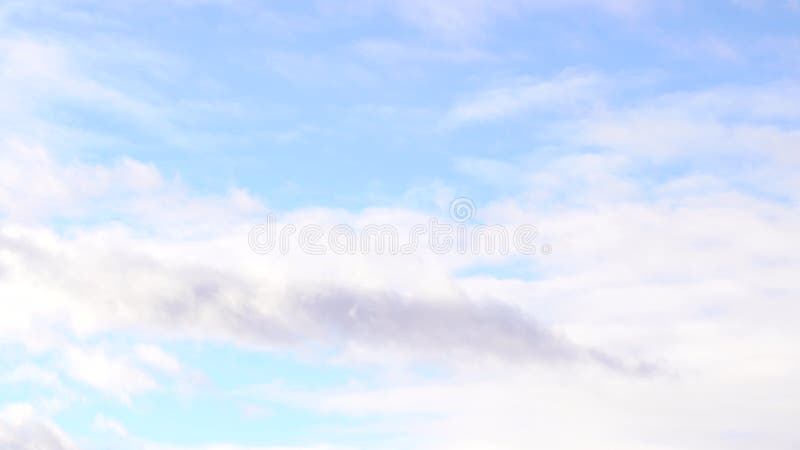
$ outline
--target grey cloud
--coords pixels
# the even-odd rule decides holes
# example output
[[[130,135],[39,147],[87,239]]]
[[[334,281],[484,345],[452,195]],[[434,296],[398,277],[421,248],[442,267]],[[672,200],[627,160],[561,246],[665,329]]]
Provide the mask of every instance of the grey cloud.
[[[549,363],[584,363],[598,364],[618,373],[640,376],[650,376],[665,373],[659,365],[645,361],[626,362],[600,349],[581,346],[554,332],[520,309],[498,301],[475,301],[464,297],[455,301],[427,301],[405,297],[391,292],[360,292],[344,289],[330,288],[313,294],[297,294],[293,300],[296,314],[304,324],[303,329],[319,328],[317,332],[344,342],[366,343],[381,348],[405,350],[425,357],[446,360],[475,357],[495,358],[514,363],[542,362]]]
[[[554,334],[518,309],[496,302],[475,302],[464,299],[457,301],[426,301],[404,297],[391,292],[369,293],[333,288],[316,294],[299,294],[292,300],[296,313],[305,325],[312,327],[316,324],[319,333],[347,341],[367,342],[379,346],[413,349],[430,355],[453,356],[471,354],[521,360],[534,359],[561,361],[577,357],[577,349],[566,340]]]
[[[52,306],[56,312],[62,306],[69,309],[71,315],[52,317],[61,324],[79,323],[79,314],[91,314],[94,334],[123,329],[183,339],[216,340],[267,349],[292,349],[323,346],[336,349],[355,346],[374,352],[451,362],[491,358],[513,363],[542,362],[552,364],[583,362],[601,365],[615,371],[647,375],[657,371],[656,366],[640,363],[631,366],[602,350],[581,346],[554,332],[523,310],[501,301],[489,299],[474,299],[467,295],[445,300],[434,298],[405,296],[391,290],[370,291],[333,283],[299,287],[300,282],[290,282],[279,289],[270,288],[257,278],[206,263],[177,262],[138,251],[132,246],[64,256],[70,252],[47,253],[48,271],[37,276],[42,284],[57,286],[66,294],[65,304]],[[8,252],[23,254],[22,261],[33,263],[20,245],[3,245]],[[91,278],[84,277],[87,271],[97,275]]]
[[[0,418],[0,448],[7,450],[28,450],[32,449],[43,450],[77,450],[77,447],[70,441],[66,435],[53,425],[47,422],[28,417],[21,420],[6,421]]]
[[[583,347],[554,332],[521,309],[496,300],[476,301],[465,296],[454,300],[423,299],[405,296],[389,291],[369,291],[327,285],[291,289],[280,301],[259,295],[255,286],[234,274],[215,270],[194,268],[180,270],[171,274],[178,282],[186,284],[187,296],[164,298],[153,306],[156,316],[156,331],[167,325],[172,333],[181,330],[204,338],[213,336],[256,347],[273,348],[291,348],[325,345],[333,347],[354,344],[383,352],[396,352],[424,358],[445,361],[468,360],[472,358],[493,358],[514,363],[543,362],[556,364],[583,362],[598,364],[614,371],[638,375],[652,375],[661,371],[657,365],[644,362],[629,364],[600,349]]]

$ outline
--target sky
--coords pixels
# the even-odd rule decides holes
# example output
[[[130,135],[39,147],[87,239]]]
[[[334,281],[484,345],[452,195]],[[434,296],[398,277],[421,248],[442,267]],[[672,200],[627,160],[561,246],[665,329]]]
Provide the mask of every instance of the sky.
[[[618,450],[797,449],[800,444],[800,328],[800,3],[796,0],[685,1],[681,0],[363,0],[275,2],[240,0],[0,0],[0,448],[48,450]],[[433,226],[445,230],[443,241],[431,238]]]

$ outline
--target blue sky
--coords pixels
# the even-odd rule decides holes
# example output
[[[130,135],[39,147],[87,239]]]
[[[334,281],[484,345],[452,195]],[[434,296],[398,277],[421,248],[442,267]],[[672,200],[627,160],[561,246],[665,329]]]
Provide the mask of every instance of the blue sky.
[[[289,450],[418,449],[796,449],[800,360],[797,341],[800,199],[800,3],[795,0],[672,1],[630,0],[370,0],[267,2],[239,0],[25,1],[0,1],[0,303],[0,448],[17,449]],[[455,199],[468,199],[470,233],[483,225],[536,226],[535,253],[439,252],[426,240],[411,254],[382,254],[374,248],[349,254],[312,255],[295,239],[287,252],[252,252],[253,230],[271,214],[281,228],[390,225],[404,237],[417,224],[458,222],[450,211]]]

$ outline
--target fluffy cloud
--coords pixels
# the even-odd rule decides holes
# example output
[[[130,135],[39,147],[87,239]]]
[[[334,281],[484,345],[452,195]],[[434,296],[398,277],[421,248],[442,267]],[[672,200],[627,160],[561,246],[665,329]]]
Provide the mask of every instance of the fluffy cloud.
[[[6,339],[17,339],[32,348],[50,348],[65,354],[65,372],[75,380],[125,401],[160,386],[136,361],[167,374],[181,369],[180,362],[153,345],[135,346],[131,355],[111,354],[104,348],[60,347],[63,338],[82,339],[126,331],[154,336],[218,340],[262,348],[295,348],[322,343],[335,347],[346,361],[375,361],[390,367],[398,361],[448,361],[455,377],[444,384],[396,386],[303,394],[267,391],[266,398],[337,414],[398,416],[427,413],[437,416],[431,429],[398,418],[397,427],[409,427],[440,448],[486,448],[499,438],[505,448],[522,448],[535,437],[555,448],[575,448],[591,441],[614,442],[618,449],[679,442],[682,448],[702,448],[710,442],[728,442],[729,433],[744,433],[752,439],[786,449],[792,437],[782,418],[798,413],[782,399],[798,370],[793,297],[800,242],[795,237],[800,218],[791,204],[737,191],[726,182],[709,192],[705,184],[679,178],[644,187],[636,184],[624,196],[612,189],[599,195],[596,187],[611,185],[592,168],[603,167],[603,176],[631,186],[626,163],[586,155],[568,156],[541,170],[520,168],[530,175],[528,195],[487,205],[481,212],[491,222],[543,224],[556,251],[545,260],[522,260],[541,275],[533,280],[505,279],[482,275],[457,275],[458,269],[487,260],[412,255],[411,259],[358,256],[255,255],[246,247],[247,223],[225,233],[182,240],[139,235],[129,227],[94,225],[59,234],[45,227],[7,225],[2,232],[3,291],[20,303],[7,311],[0,328]],[[317,209],[286,214],[299,221],[346,219],[354,223],[386,222],[388,217],[412,223],[425,215],[401,210],[364,211],[358,216]],[[558,208],[536,202],[535,186],[547,192],[593,199]],[[727,408],[739,412],[721,415],[701,430],[687,408],[709,414]],[[658,423],[645,419],[661,409],[671,427],[683,423],[690,430],[677,437]],[[580,435],[567,434],[559,424],[593,421]],[[536,417],[540,425],[521,432],[512,417]],[[643,436],[622,435],[632,422]],[[566,176],[543,185],[545,174]],[[506,419],[486,420],[486,410]]]
[[[3,304],[0,338],[30,354],[54,356],[54,368],[25,363],[2,379],[9,383],[31,382],[56,390],[66,379],[133,406],[136,396],[167,388],[161,377],[182,377],[190,369],[178,357],[154,344],[102,344],[120,336],[135,336],[149,342],[179,340],[219,341],[261,349],[333,349],[337,363],[370,363],[390,369],[421,363],[446,368],[447,380],[415,382],[393,374],[373,386],[347,385],[310,393],[301,387],[255,388],[264,398],[329,414],[393,418],[392,428],[419,437],[430,449],[529,448],[532,441],[550,448],[792,448],[797,439],[791,418],[797,417],[798,333],[795,326],[800,216],[797,211],[797,106],[791,101],[798,88],[792,80],[763,86],[725,86],[617,104],[605,94],[607,76],[566,72],[551,79],[518,78],[461,98],[444,113],[444,123],[461,127],[546,111],[563,147],[536,164],[480,158],[459,159],[458,169],[493,185],[511,184],[514,194],[480,207],[481,221],[540,225],[555,252],[545,258],[493,258],[477,255],[435,255],[423,249],[415,255],[387,258],[374,255],[255,255],[246,247],[249,228],[265,210],[260,200],[241,189],[200,196],[152,164],[124,157],[105,163],[77,161],[20,140],[4,140],[0,160],[0,290]],[[1,73],[5,93],[29,112],[53,90],[72,100],[106,104],[146,123],[166,118],[158,105],[97,84],[54,43],[5,40],[0,49],[11,70]],[[470,2],[459,8],[411,2],[396,6],[399,15],[416,25],[449,36],[475,32],[502,14],[513,14],[517,4]],[[0,413],[0,445],[10,448],[74,449],[66,435],[27,405],[15,405]],[[352,224],[393,223],[406,227],[426,220],[429,212],[398,208],[370,208],[354,212],[317,208],[281,212],[284,223]],[[123,424],[99,415],[96,425],[121,437],[130,448],[179,449],[133,438]],[[589,2],[622,11],[638,2]],[[487,268],[519,271],[521,278],[482,273]],[[423,425],[407,416],[431,415]],[[218,444],[205,449],[246,449]],[[99,209],[116,221],[92,215]],[[66,216],[78,224],[59,223]]]

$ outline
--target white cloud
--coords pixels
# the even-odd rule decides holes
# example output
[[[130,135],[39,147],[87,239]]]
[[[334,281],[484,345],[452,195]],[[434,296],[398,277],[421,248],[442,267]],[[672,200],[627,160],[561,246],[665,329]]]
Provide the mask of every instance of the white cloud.
[[[126,403],[130,403],[133,395],[153,390],[159,387],[158,383],[148,374],[137,367],[124,357],[108,355],[106,351],[100,348],[86,349],[72,346],[65,351],[65,371],[75,380],[101,391]]]
[[[29,145],[17,140],[0,141],[0,176],[3,180],[0,190],[0,212],[7,217],[30,219],[57,216],[86,214],[87,207],[98,200],[114,195],[141,194],[161,188],[165,183],[155,166],[124,157],[110,166],[77,163],[71,164],[62,164],[55,160],[52,155],[41,146]]]
[[[4,180],[0,185],[0,213],[4,218],[31,223],[52,218],[82,218],[107,220],[104,216],[93,217],[94,214],[115,215],[141,226],[173,230],[182,235],[205,231],[212,227],[254,216],[264,211],[264,205],[244,188],[233,188],[225,195],[193,196],[178,178],[168,179],[152,164],[125,157],[108,164],[88,164],[80,162],[59,160],[43,146],[12,139],[0,142],[0,177]],[[208,221],[207,217],[217,217],[215,221]]]
[[[800,142],[800,110],[792,99],[800,88],[796,80],[786,80],[758,85],[723,85],[694,90],[671,92],[638,100],[626,100],[625,106],[617,106],[613,95],[620,82],[611,82],[609,76],[565,72],[551,79],[534,81],[526,79],[510,82],[468,96],[448,109],[441,120],[447,126],[466,126],[473,122],[488,122],[510,117],[536,117],[549,138],[561,143],[549,150],[563,154],[575,148],[594,148],[620,159],[626,159],[633,169],[644,164],[667,164],[679,161],[709,173],[731,173],[724,171],[735,170],[743,183],[762,185],[780,195],[792,195],[793,178],[788,172],[781,182],[758,171],[781,170],[794,170],[800,160],[794,150]],[[482,178],[511,176],[513,183],[527,177],[523,174],[510,175],[515,170],[506,170],[502,176],[497,173],[498,166],[510,162],[482,161],[479,168],[476,160],[463,159],[458,162],[458,168],[469,173],[484,171]],[[540,168],[550,163],[547,153],[543,151],[538,155]],[[745,168],[735,166],[743,157],[752,164]],[[563,180],[561,171],[554,170],[553,177]],[[719,159],[723,154],[733,158],[730,166],[727,159]]]
[[[95,417],[93,424],[94,428],[100,431],[110,433],[119,437],[125,437],[129,436],[128,430],[118,421],[101,414],[100,414]]]
[[[173,375],[181,372],[182,368],[180,362],[174,357],[167,353],[158,346],[145,344],[138,344],[134,349],[136,354],[140,361],[156,369]]]
[[[780,163],[798,163],[795,148],[800,137],[798,125],[800,110],[789,98],[800,89],[794,80],[756,86],[724,86],[693,91],[671,93],[624,108],[593,112],[577,118],[573,126],[574,140],[585,145],[598,145],[622,153],[651,156],[661,159],[674,157],[716,154],[764,156]]]

